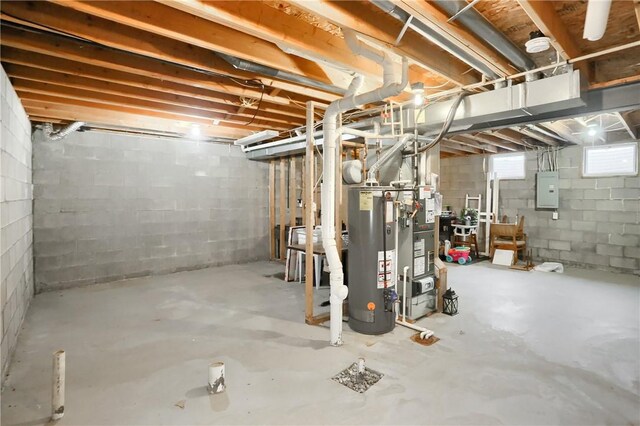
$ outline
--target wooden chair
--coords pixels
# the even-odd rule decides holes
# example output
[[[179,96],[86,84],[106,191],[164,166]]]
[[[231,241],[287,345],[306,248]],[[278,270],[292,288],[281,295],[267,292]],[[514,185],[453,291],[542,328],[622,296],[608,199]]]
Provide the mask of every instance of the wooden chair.
[[[512,250],[514,253],[514,262],[517,262],[518,254],[519,250],[526,254],[526,249],[527,243],[526,238],[526,234],[524,234],[524,217],[522,217],[518,224],[511,224],[495,223],[491,224],[490,233],[490,255],[492,259],[496,249]]]

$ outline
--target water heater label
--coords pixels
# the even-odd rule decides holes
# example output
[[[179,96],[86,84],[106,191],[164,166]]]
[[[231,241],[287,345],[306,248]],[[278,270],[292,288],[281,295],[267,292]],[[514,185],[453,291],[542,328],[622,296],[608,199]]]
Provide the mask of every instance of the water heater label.
[[[413,270],[414,276],[416,276],[421,275],[425,273],[425,257],[419,257],[414,259],[414,272]]]
[[[361,191],[360,194],[359,205],[360,211],[371,211],[373,207],[373,193],[370,191]]]
[[[395,261],[394,263],[395,254],[395,250],[386,250],[386,260],[385,257],[385,251],[379,251],[378,254],[377,288],[382,289],[395,286],[396,282]]]

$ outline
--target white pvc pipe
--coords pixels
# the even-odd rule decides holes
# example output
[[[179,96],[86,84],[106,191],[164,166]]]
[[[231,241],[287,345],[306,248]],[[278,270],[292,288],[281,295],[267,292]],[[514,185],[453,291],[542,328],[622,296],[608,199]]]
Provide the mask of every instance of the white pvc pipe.
[[[604,35],[607,25],[611,4],[611,0],[589,0],[586,14],[583,34],[583,38],[592,41],[600,40]]]
[[[407,289],[406,291],[407,275],[409,266],[405,266],[403,270],[403,291],[402,314],[402,320],[396,319],[396,324],[401,325],[414,330],[420,332],[420,339],[426,339],[434,335],[434,331],[406,322],[406,310],[407,312],[406,303],[406,299]]]
[[[340,135],[337,121],[340,114],[361,105],[379,101],[399,94],[407,84],[408,64],[407,57],[403,57],[402,78],[400,83],[393,83],[393,63],[385,53],[377,50],[368,48],[358,41],[353,31],[346,28],[343,32],[348,45],[355,54],[367,57],[381,64],[383,68],[383,86],[372,91],[355,96],[363,80],[359,75],[353,79],[345,97],[332,102],[328,107],[323,118],[324,143],[323,150],[323,182],[321,190],[322,207],[321,211],[322,221],[322,241],[330,271],[330,345],[337,346],[342,345],[342,316],[343,302],[348,294],[348,289],[344,284],[344,279],[341,262],[336,245],[335,228],[335,202],[336,180],[337,139]]]
[[[223,362],[214,362],[209,364],[208,375],[208,390],[210,394],[215,394],[220,393],[224,391],[226,387],[225,382],[225,370]]]
[[[65,381],[66,363],[65,350],[59,350],[53,354],[53,375],[52,398],[52,414],[51,419],[55,421],[60,419],[64,416],[65,402]]]

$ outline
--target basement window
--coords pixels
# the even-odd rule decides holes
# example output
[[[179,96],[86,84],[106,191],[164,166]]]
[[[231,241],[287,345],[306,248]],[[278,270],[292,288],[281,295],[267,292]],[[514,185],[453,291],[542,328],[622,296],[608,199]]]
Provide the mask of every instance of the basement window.
[[[525,153],[514,153],[512,154],[507,154],[491,155],[489,163],[489,171],[492,178],[496,177],[501,180],[508,179],[525,179]]]
[[[621,144],[598,146],[584,147],[583,164],[583,177],[595,177],[618,176],[636,175],[638,172],[638,162],[637,143],[621,143]]]

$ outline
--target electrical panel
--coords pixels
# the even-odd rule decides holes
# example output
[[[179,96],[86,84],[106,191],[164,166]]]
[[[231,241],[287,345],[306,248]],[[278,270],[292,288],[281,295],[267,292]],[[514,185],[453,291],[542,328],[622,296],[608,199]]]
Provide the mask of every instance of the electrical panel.
[[[538,172],[536,176],[536,190],[537,194],[536,199],[536,208],[551,209],[557,209],[559,205],[558,171],[546,171],[544,172]]]

